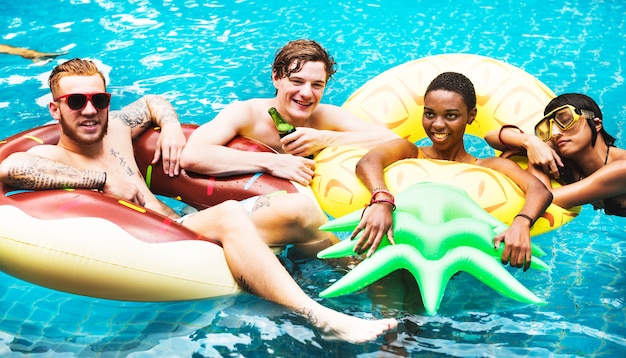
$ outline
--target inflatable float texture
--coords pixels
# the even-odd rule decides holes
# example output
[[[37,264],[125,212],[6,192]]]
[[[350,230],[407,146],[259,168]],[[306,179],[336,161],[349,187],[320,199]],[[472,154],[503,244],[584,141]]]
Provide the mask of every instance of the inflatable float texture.
[[[401,136],[414,142],[427,137],[422,129],[423,98],[426,87],[440,72],[453,71],[464,73],[474,84],[477,95],[477,119],[467,127],[466,133],[483,138],[484,134],[506,123],[516,124],[526,131],[531,131],[535,121],[542,116],[543,108],[555,94],[534,77],[520,69],[495,59],[470,54],[449,54],[423,58],[405,63],[384,72],[369,81],[347,99],[343,106],[364,120],[384,124]],[[395,163],[386,168],[385,177],[388,188],[395,194],[415,183],[422,182],[435,182],[446,183],[462,188],[482,207],[499,220],[508,225],[524,203],[524,193],[512,180],[496,171],[475,165],[445,161],[422,159],[407,159]],[[363,148],[351,146],[333,146],[320,151],[315,157],[316,163],[315,175],[311,187],[321,207],[330,217],[337,218],[359,209],[369,202],[370,193],[355,175],[356,162],[368,151]],[[552,204],[536,222],[531,232],[533,236],[556,229],[574,219],[580,211],[580,206],[566,209]]]
[[[131,301],[169,301],[211,298],[240,293],[241,289],[230,272],[221,245],[215,241],[201,236],[168,218],[128,202],[92,190],[16,190],[0,182],[0,270],[17,278],[42,286],[70,293],[100,298]],[[155,193],[187,201],[200,209],[228,199],[240,199],[279,191],[294,192],[300,189],[289,181],[266,175],[253,174],[235,177],[230,179],[191,176],[186,173],[174,180],[164,175],[160,162],[154,169],[150,163],[154,152],[158,131],[148,130],[134,144],[140,167]],[[0,142],[0,161],[15,151],[25,151],[36,144],[57,144],[59,136],[58,124],[52,124],[25,131]],[[272,150],[245,138],[237,138],[231,145],[241,150],[267,151]],[[196,126],[184,125],[184,132],[188,136]]]
[[[547,303],[536,296],[511,275],[499,261],[503,248],[493,249],[493,237],[507,228],[473,201],[465,191],[450,185],[438,183],[416,183],[396,195],[396,210],[394,214],[394,246],[385,237],[378,249],[372,256],[362,261],[342,278],[320,293],[320,297],[333,297],[350,293],[363,288],[398,269],[406,269],[414,276],[419,286],[426,314],[436,315],[448,281],[456,272],[466,271],[504,296],[527,303],[542,304]],[[337,232],[353,231],[360,221],[361,211],[357,211],[322,225],[321,230]],[[320,252],[317,257],[324,259],[353,256],[356,240],[344,240]],[[547,270],[548,266],[538,258],[546,254],[533,243],[533,257],[530,264],[532,269]]]
[[[201,175],[184,171],[178,177],[170,177],[164,174],[161,161],[155,167],[151,163],[155,147],[160,133],[158,127],[141,134],[134,142],[135,154],[138,166],[148,185],[152,191],[161,195],[180,200],[200,210],[220,203],[226,200],[235,200],[239,201],[253,196],[266,194],[281,191],[289,193],[302,192],[309,193],[315,201],[312,192],[296,183],[264,173],[259,173],[222,177],[217,177]],[[244,151],[267,152],[275,152],[262,143],[246,137],[237,137],[229,143],[228,147]],[[186,136],[190,135],[198,126],[184,123],[183,130]]]
[[[394,237],[397,245],[391,245],[386,237],[373,255],[360,263],[346,275],[321,293],[320,297],[332,297],[357,291],[398,269],[407,269],[418,282],[427,315],[436,314],[449,279],[458,271],[466,271],[503,295],[527,303],[542,304],[546,303],[517,281],[498,260],[503,248],[493,249],[493,238],[508,227],[524,203],[524,193],[511,179],[494,170],[470,164],[439,160],[409,159],[394,163],[385,169],[386,185],[395,196],[397,209],[394,213]],[[532,131],[534,123],[542,116],[544,106],[555,96],[544,84],[522,70],[498,60],[475,55],[451,54],[430,57],[408,62],[388,70],[369,81],[346,101],[344,107],[363,119],[383,124],[408,140],[415,142],[427,137],[421,123],[426,86],[440,73],[450,71],[463,73],[473,81],[477,95],[477,118],[466,130],[467,134],[483,138],[486,133],[505,124],[516,124],[525,131]],[[369,203],[370,193],[355,175],[356,162],[368,151],[360,147],[338,146],[324,149],[315,157],[316,167],[312,188],[322,207],[334,220],[322,226],[322,230],[337,232],[352,232],[359,223],[364,205]],[[565,209],[552,204],[530,230],[533,236],[558,228],[579,215],[580,207]],[[319,253],[318,258],[334,258],[354,255],[353,249],[356,241],[345,240]],[[534,244],[531,268],[545,270],[549,267],[538,258],[545,253]],[[517,162],[523,167],[527,163]]]

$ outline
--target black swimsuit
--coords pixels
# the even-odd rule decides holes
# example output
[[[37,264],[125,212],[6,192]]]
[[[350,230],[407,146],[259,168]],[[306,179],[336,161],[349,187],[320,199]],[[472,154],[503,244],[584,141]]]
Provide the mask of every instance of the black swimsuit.
[[[604,209],[605,215],[612,215],[617,216],[626,217],[626,207],[622,206],[618,201],[613,198],[607,198],[602,201],[601,205],[598,205],[598,203],[592,203],[595,210]]]
[[[619,200],[614,197],[591,203],[596,211],[597,210],[604,209],[605,215],[611,215],[623,217],[626,217],[626,207],[621,204]],[[570,184],[577,181],[574,177],[573,171],[568,167],[559,168],[561,180],[566,184]],[[607,146],[607,152],[605,162],[606,166],[608,159],[609,150],[611,146]],[[577,179],[580,180],[585,177],[581,176]]]

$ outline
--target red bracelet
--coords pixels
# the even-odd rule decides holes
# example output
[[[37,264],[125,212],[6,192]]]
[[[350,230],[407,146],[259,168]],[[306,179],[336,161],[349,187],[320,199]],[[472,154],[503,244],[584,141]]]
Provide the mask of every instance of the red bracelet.
[[[515,125],[511,125],[507,124],[508,125],[504,125],[500,128],[498,136],[499,141],[506,147],[509,149],[515,149],[515,148],[509,145],[504,142],[501,136],[502,134],[502,130],[506,128],[514,128],[518,130],[519,132],[523,134],[524,133],[519,127]]]
[[[377,195],[380,193],[384,193],[388,195],[393,199],[390,200],[394,200],[394,196],[393,195],[388,189],[382,188],[375,188],[372,192],[370,202],[375,199],[376,195]]]
[[[389,190],[385,189],[375,189],[372,194],[371,198],[370,199],[370,205],[374,203],[379,200],[387,201],[388,202],[395,206],[395,199],[393,195]],[[376,199],[376,195],[380,193],[384,193],[391,197],[388,199]]]
[[[377,203],[387,203],[391,205],[392,207],[392,211],[394,211],[396,210],[396,206],[393,200],[385,199],[380,199],[371,201],[368,206],[370,206]]]
[[[369,204],[366,204],[361,214],[361,219],[362,219],[365,212],[367,208],[368,208],[372,205],[378,203],[387,203],[391,205],[392,207],[392,211],[394,211],[396,210],[396,206],[394,200],[392,199],[377,199],[379,200],[372,199]]]

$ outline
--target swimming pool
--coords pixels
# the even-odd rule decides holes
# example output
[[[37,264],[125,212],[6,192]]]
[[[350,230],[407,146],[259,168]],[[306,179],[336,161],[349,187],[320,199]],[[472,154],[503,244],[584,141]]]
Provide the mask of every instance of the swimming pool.
[[[36,63],[14,56],[0,55],[0,138],[49,121],[46,105],[49,99],[46,81],[50,69],[58,62],[75,57],[96,58],[109,73],[115,109],[147,93],[161,93],[172,101],[184,122],[203,123],[211,119],[226,103],[255,96],[273,96],[269,69],[275,51],[291,39],[302,37],[317,39],[336,57],[339,71],[329,85],[323,102],[340,104],[369,79],[394,65],[429,55],[460,52],[499,58],[536,76],[556,93],[579,91],[594,97],[603,109],[607,131],[617,137],[620,148],[626,146],[623,129],[626,116],[624,73],[626,3],[619,1],[489,1],[449,2],[362,0],[347,1],[301,0],[296,6],[277,1],[159,1],[42,1],[2,3],[0,43],[46,51],[70,51],[50,63]],[[626,235],[624,218],[606,217],[585,206],[579,218],[558,230],[534,239],[548,253],[549,273],[513,272],[522,283],[550,303],[546,306],[527,306],[502,297],[468,275],[459,275],[448,285],[438,316],[432,317],[376,306],[363,293],[323,301],[327,306],[359,316],[389,316],[404,317],[396,339],[361,345],[322,342],[304,321],[267,302],[246,295],[224,299],[159,304],[106,301],[70,295],[37,287],[0,273],[0,356],[85,356],[177,357],[354,356],[615,356],[626,351]],[[314,297],[336,277],[323,263],[284,256],[285,263],[304,290]]]

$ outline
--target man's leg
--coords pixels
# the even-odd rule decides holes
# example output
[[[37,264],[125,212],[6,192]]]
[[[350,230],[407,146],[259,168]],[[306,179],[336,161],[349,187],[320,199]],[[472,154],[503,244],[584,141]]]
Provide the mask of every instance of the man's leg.
[[[299,193],[266,195],[251,199],[245,203],[257,230],[259,234],[269,246],[280,246],[292,244],[304,255],[311,258],[315,258],[318,252],[340,241],[334,234],[317,229],[328,220],[316,202],[307,195]]]
[[[368,320],[356,318],[324,307],[306,295],[292,278],[274,254],[261,239],[241,204],[233,201],[228,201],[214,207],[201,211],[185,220],[183,224],[205,236],[218,240],[222,243],[227,261],[232,273],[243,289],[266,299],[285,306],[308,319],[326,338],[343,340],[351,342],[362,342],[374,339],[388,330],[396,327],[398,322],[394,319]]]

